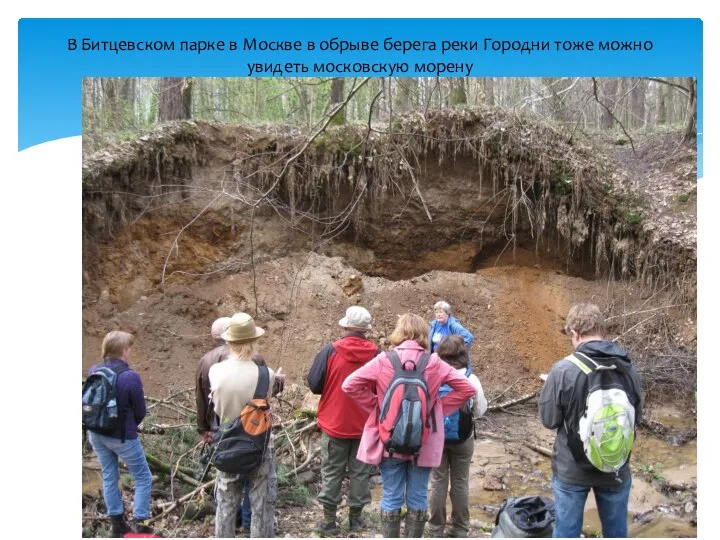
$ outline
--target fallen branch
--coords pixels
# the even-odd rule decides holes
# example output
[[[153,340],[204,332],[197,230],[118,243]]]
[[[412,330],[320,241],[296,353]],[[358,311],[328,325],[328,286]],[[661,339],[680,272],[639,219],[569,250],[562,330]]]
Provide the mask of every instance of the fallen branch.
[[[507,388],[497,396],[489,400],[490,403],[495,402],[498,400],[517,384],[519,382],[522,380],[527,379],[533,379],[536,377],[520,377],[513,383]]]
[[[313,451],[308,453],[306,460],[299,466],[292,470],[287,473],[288,475],[292,474],[296,474],[300,472],[306,468],[310,463],[315,456],[319,453],[320,448],[318,448]]]
[[[153,522],[165,516],[171,512],[181,504],[189,500],[201,492],[215,484],[216,478],[211,480],[199,486],[191,492],[172,503],[165,509],[162,513],[147,520],[149,522]],[[162,503],[160,506],[163,507]]]
[[[149,410],[158,405],[162,406],[174,412],[179,413],[196,414],[196,410],[190,408],[180,404],[167,402],[168,398],[159,399],[146,396],[145,399],[146,401],[152,403],[146,408]]]
[[[540,390],[539,389],[520,397],[513,400],[508,401],[498,405],[492,405],[488,407],[488,411],[497,411],[503,409],[526,402],[535,397],[539,394]]]
[[[190,428],[195,429],[196,425],[184,423],[186,424],[167,425],[169,424],[153,424],[146,426],[138,427],[138,432],[144,434],[161,435],[166,434],[167,430],[176,429],[186,429]]]

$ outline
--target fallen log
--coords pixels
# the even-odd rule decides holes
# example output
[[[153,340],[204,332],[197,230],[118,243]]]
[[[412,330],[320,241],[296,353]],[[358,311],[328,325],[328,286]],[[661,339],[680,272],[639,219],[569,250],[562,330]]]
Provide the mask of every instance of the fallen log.
[[[524,395],[518,398],[502,403],[498,405],[492,405],[488,406],[488,411],[496,411],[520,404],[528,401],[535,397],[539,394],[540,390],[539,389],[532,392]]]
[[[169,474],[173,474],[173,471],[171,465],[164,462],[150,454],[146,454],[147,461],[150,468],[155,471]],[[194,478],[185,473],[195,474],[193,470],[181,467],[174,473],[174,476],[186,483],[193,486],[198,486],[201,484]]]

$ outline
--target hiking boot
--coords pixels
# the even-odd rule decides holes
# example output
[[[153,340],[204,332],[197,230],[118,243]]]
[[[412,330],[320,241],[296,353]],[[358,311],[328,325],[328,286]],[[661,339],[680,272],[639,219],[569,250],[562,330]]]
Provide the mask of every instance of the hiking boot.
[[[408,510],[406,517],[406,535],[410,538],[422,538],[426,522],[427,521],[426,510]]]
[[[316,528],[317,532],[321,533],[322,535],[326,535],[330,536],[339,534],[340,530],[338,524],[334,521],[330,522],[326,522],[322,520],[316,523]]]
[[[139,520],[135,519],[137,520],[133,520],[132,531],[137,534],[157,534],[153,528],[147,523],[147,520]]]
[[[111,521],[110,530],[110,537],[118,538],[123,537],[125,533],[132,531],[129,526],[125,520],[124,515],[120,515],[109,516]]]
[[[387,512],[381,510],[381,524],[383,537],[388,538],[400,538],[400,528],[401,524],[400,519],[400,510]]]
[[[323,520],[319,521],[316,526],[317,531],[324,535],[335,535],[339,534],[340,530],[336,520],[337,506],[323,505]]]

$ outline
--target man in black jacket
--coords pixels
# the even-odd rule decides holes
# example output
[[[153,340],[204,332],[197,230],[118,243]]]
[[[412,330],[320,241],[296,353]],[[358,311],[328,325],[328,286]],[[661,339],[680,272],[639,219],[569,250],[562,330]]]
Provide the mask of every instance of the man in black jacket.
[[[597,305],[584,303],[573,306],[568,314],[564,331],[570,338],[576,352],[554,364],[540,393],[539,406],[540,418],[545,427],[557,430],[552,459],[553,483],[556,517],[554,537],[580,537],[585,503],[590,489],[594,491],[604,537],[628,537],[627,521],[628,503],[631,485],[629,459],[615,472],[604,472],[593,465],[585,455],[579,433],[580,418],[584,415],[589,383],[589,374],[598,366],[610,373],[616,387],[624,391],[634,411],[634,430],[641,420],[643,401],[640,380],[626,352],[616,344],[605,339],[604,317]]]

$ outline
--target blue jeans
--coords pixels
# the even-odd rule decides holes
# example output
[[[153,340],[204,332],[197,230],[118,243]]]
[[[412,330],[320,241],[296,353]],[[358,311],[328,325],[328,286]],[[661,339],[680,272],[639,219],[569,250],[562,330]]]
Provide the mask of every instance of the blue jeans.
[[[250,531],[251,525],[251,509],[249,492],[250,494],[250,484],[249,479],[246,478],[244,486],[244,494],[242,503],[238,509],[236,523],[247,531]]]
[[[406,460],[394,458],[383,458],[380,464],[380,469],[383,485],[383,493],[381,503],[381,509],[387,512],[400,510],[405,502],[408,510],[426,510],[428,506],[428,485],[430,474],[432,469],[428,467],[420,467],[415,465],[412,460]]]
[[[555,502],[555,521],[553,537],[566,538],[579,537],[582,527],[585,503],[591,487],[563,483],[553,475],[552,482]],[[632,480],[628,478],[625,482],[609,487],[593,487],[594,494],[601,523],[603,538],[626,538],[628,534],[628,503]]]
[[[119,475],[118,458],[122,459],[133,477],[135,485],[133,515],[134,519],[141,520],[150,518],[150,503],[152,478],[141,443],[139,439],[128,439],[123,443],[120,439],[109,437],[88,431],[88,438],[97,456],[101,466],[103,483],[103,493],[108,515],[113,516],[125,514],[122,497],[119,485]]]

